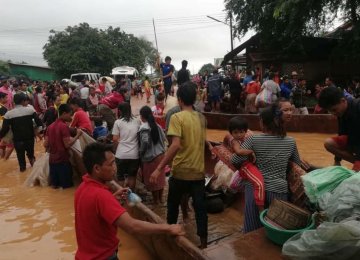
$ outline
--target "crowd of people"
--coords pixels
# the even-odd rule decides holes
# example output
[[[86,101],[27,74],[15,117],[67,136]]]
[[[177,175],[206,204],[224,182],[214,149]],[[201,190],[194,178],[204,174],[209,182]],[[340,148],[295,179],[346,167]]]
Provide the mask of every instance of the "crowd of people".
[[[201,248],[207,247],[208,227],[205,190],[205,146],[213,147],[206,140],[206,120],[194,105],[200,100],[207,101],[212,111],[219,111],[224,94],[223,85],[229,85],[231,108],[234,112],[243,100],[246,112],[259,113],[263,133],[247,135],[248,129],[247,122],[241,117],[232,118],[229,123],[229,141],[232,152],[231,163],[239,172],[239,178],[245,182],[245,212],[244,231],[249,232],[261,227],[259,212],[268,207],[273,199],[289,200],[289,193],[286,175],[288,162],[293,162],[306,170],[310,169],[309,164],[300,159],[295,139],[286,135],[286,126],[293,113],[308,114],[304,98],[310,94],[306,88],[306,80],[295,72],[290,78],[285,75],[280,79],[279,75],[270,71],[262,82],[258,69],[253,73],[248,69],[242,79],[236,72],[225,78],[215,70],[191,81],[186,61],[182,61],[182,68],[175,79],[170,57],[166,57],[165,63],[158,63],[162,75],[157,83],[151,82],[147,76],[144,81],[136,79],[132,82],[127,77],[117,83],[112,83],[104,76],[99,82],[84,81],[77,85],[66,82],[12,82],[4,80],[0,89],[1,141],[1,156],[6,159],[15,148],[21,173],[26,170],[26,154],[32,167],[35,161],[34,150],[35,138],[44,138],[44,146],[49,154],[50,184],[53,188],[67,188],[73,186],[72,170],[68,150],[84,133],[99,141],[86,147],[83,153],[83,162],[87,171],[75,194],[75,223],[78,246],[76,257],[80,259],[117,259],[118,240],[116,236],[116,226],[130,232],[147,234],[164,233],[175,235],[185,234],[178,224],[179,206],[183,212],[183,218],[187,216],[186,204],[191,196],[195,214],[196,224]],[[339,117],[340,127],[339,136],[326,140],[325,148],[335,155],[337,165],[343,159],[353,163],[356,171],[360,171],[360,120],[360,106],[357,97],[359,81],[354,79],[355,88],[351,93],[335,87],[330,77],[325,80],[326,87],[317,86],[316,90],[319,101],[319,110],[325,110]],[[141,173],[145,187],[151,193],[154,205],[164,204],[164,190],[170,164],[171,174],[168,180],[167,209],[167,224],[157,225],[133,219],[115,199],[136,190],[137,175]],[[145,92],[147,105],[153,93],[156,105],[141,107],[139,118],[133,115],[130,103],[131,94],[137,95],[141,100]],[[167,96],[174,95],[175,83],[179,86],[176,93],[178,104],[165,114],[164,109]],[[122,187],[112,196],[106,183],[115,179]]]
[[[300,73],[293,71],[290,76],[285,74],[281,76],[279,72],[271,66],[263,75],[258,67],[254,70],[249,69],[245,69],[238,71],[231,70],[219,73],[219,69],[215,69],[210,73],[206,70],[202,75],[198,74],[192,77],[192,81],[197,84],[198,100],[205,102],[205,112],[223,112],[255,114],[274,103],[281,97],[290,101],[292,105],[294,114],[301,114],[305,115],[309,114],[309,105],[313,113],[318,114],[328,113],[327,111],[321,108],[317,103],[321,91],[330,86],[335,86],[334,80],[330,77],[326,77],[323,82],[309,86],[308,81],[302,72]],[[348,85],[341,87],[346,97],[351,98],[360,98],[360,79],[355,76]]]

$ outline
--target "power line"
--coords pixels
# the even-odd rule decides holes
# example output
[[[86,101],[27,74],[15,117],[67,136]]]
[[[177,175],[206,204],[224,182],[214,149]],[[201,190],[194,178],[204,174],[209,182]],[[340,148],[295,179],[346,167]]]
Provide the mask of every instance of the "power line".
[[[193,22],[197,21],[206,20],[206,15],[199,15],[195,16],[175,17],[166,18],[162,18],[156,19],[155,20],[157,24],[172,23],[176,22],[179,23],[187,21],[191,21]],[[151,24],[152,20],[151,19],[148,19],[144,20],[136,20],[120,21],[97,23],[91,24],[94,26],[99,26],[106,25],[110,26],[114,24],[130,25],[134,26],[138,26]],[[60,29],[65,28],[69,25],[59,25],[57,26],[43,27],[13,28],[4,29],[0,30],[0,32],[4,32],[25,31],[48,30],[55,29]],[[226,15],[222,13],[217,13],[219,14],[215,14],[212,16],[217,16],[217,18],[223,19],[227,16]]]

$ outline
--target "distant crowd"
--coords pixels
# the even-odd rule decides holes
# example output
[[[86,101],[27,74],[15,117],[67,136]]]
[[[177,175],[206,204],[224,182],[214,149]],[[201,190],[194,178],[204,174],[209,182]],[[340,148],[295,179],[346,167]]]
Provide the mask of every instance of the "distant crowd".
[[[289,100],[292,104],[294,114],[309,114],[309,108],[311,108],[313,113],[321,114],[327,112],[316,104],[320,94],[325,87],[335,86],[334,80],[330,77],[326,77],[323,83],[317,83],[313,86],[308,86],[308,81],[302,72],[293,71],[290,75],[282,75],[273,67],[266,69],[264,75],[259,68],[253,70],[249,69],[244,69],[240,71],[229,70],[221,73],[218,69],[213,70],[211,74],[206,70],[202,75],[196,74],[192,79],[198,86],[198,100],[206,103],[204,111],[211,112],[251,113],[256,113],[276,102],[279,99]],[[340,87],[344,91],[344,95],[349,98],[356,98],[360,97],[360,78],[354,77],[349,85]]]

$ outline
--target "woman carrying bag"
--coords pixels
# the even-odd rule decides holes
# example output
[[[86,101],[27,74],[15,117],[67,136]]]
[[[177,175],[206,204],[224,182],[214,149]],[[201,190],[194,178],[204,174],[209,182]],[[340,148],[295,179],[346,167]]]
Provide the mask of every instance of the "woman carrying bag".
[[[163,202],[163,192],[165,184],[165,171],[162,171],[157,178],[156,184],[150,183],[150,176],[155,170],[158,166],[162,159],[164,155],[166,146],[166,138],[165,134],[161,128],[156,122],[151,110],[148,106],[145,106],[140,109],[140,115],[142,123],[139,130],[139,138],[140,146],[139,151],[142,164],[142,172],[145,186],[148,190],[152,192],[154,206]]]

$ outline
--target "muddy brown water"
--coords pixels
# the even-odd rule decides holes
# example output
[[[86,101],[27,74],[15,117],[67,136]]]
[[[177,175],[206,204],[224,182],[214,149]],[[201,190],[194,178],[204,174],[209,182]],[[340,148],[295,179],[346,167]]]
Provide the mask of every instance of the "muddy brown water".
[[[0,253],[0,259],[49,259],[73,259],[76,248],[76,241],[74,227],[74,217],[73,200],[75,188],[63,190],[54,190],[50,188],[26,187],[23,184],[31,169],[23,173],[19,173],[15,152],[8,161],[0,161]],[[311,134],[289,133],[289,136],[295,137],[301,157],[316,165],[323,166],[331,165],[334,158],[323,149],[323,140],[331,135],[323,134]],[[119,230],[121,242],[119,252],[120,259],[154,259],[134,237]],[[241,225],[236,223],[241,223],[234,211],[226,211],[222,217],[224,222],[234,223],[232,227],[238,229]],[[227,131],[208,130],[208,140],[221,141]],[[219,225],[212,222],[209,225],[209,233],[217,235]],[[42,144],[36,143],[36,155],[40,156],[43,152]],[[350,167],[350,163],[344,165]],[[164,212],[165,208],[159,211]]]

